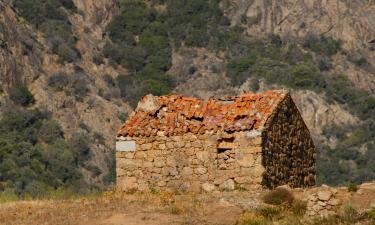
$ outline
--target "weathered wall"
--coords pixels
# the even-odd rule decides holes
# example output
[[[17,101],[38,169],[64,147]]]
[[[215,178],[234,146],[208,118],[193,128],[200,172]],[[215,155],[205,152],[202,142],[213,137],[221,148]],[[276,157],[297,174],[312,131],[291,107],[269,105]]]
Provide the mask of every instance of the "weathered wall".
[[[263,160],[262,162],[265,168],[263,183],[266,186],[272,188],[281,185],[288,184],[292,187],[303,187],[315,185],[315,148],[309,132],[297,108],[289,95],[280,103],[279,108],[271,118],[267,129],[262,134],[264,150],[263,151]]]
[[[125,138],[128,140],[132,140],[136,141],[136,151],[132,152],[117,152],[116,156],[117,160],[117,187],[121,190],[128,190],[133,189],[140,190],[157,189],[166,189],[184,191],[192,191],[197,192],[201,190],[212,191],[216,189],[231,190],[241,186],[247,188],[255,186],[259,187],[262,178],[263,168],[261,165],[261,136],[256,132],[240,132],[232,134],[211,134],[197,135],[189,133],[182,136],[176,136],[170,137],[160,136],[140,138]],[[218,146],[220,149],[218,153]]]

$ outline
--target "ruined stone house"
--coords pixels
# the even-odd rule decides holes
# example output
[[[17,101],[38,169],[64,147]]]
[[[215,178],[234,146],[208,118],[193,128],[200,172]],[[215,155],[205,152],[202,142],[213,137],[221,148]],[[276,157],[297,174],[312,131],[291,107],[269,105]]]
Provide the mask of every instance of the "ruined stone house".
[[[244,94],[237,96],[205,101],[195,98],[190,98],[177,95],[170,95],[157,97],[150,95],[143,97],[136,109],[119,131],[117,135],[116,156],[117,188],[124,190],[134,189],[138,190],[161,189],[192,191],[232,190],[236,188],[244,188],[248,189],[264,187],[271,188],[281,185],[287,184],[293,187],[305,187],[315,185],[315,151],[313,142],[308,129],[288,92],[275,90],[257,94]]]

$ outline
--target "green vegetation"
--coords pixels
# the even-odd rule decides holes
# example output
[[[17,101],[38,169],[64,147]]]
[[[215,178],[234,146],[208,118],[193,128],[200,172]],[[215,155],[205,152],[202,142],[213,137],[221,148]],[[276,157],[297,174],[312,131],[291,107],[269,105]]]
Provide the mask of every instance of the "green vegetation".
[[[338,139],[336,149],[331,149],[327,146],[318,145],[317,167],[318,183],[325,183],[333,185],[341,184],[356,183],[375,179],[375,146],[373,140],[375,140],[375,98],[367,92],[354,87],[350,81],[343,75],[330,73],[330,56],[340,51],[340,42],[324,37],[307,37],[302,46],[306,49],[293,43],[285,43],[273,35],[267,40],[248,40],[240,42],[231,49],[232,55],[231,59],[227,66],[227,71],[233,85],[239,85],[248,79],[263,79],[270,84],[277,84],[297,90],[309,90],[324,94],[329,102],[335,101],[346,106],[347,110],[361,119],[363,123],[349,127],[340,127],[334,126],[325,128],[323,134],[330,138]],[[364,147],[368,150],[360,154],[359,149]]]
[[[265,42],[257,40],[248,40],[241,44],[246,52],[246,56],[233,59],[228,63],[227,68],[228,73],[233,85],[238,85],[242,83],[250,77],[263,78],[269,83],[275,83],[287,86],[296,89],[310,89],[319,92],[325,87],[324,78],[318,67],[314,63],[311,54],[305,53],[295,44],[289,44],[281,45],[278,41],[270,41],[275,39],[276,38],[272,38],[269,42]]]
[[[76,39],[73,34],[71,23],[69,22],[66,10],[73,12],[76,10],[75,6],[72,0],[14,0],[13,4],[18,10],[21,16],[23,17],[32,24],[39,30],[44,33],[51,51],[55,54],[59,55],[61,62],[72,62],[81,57],[80,54],[76,47]]]
[[[77,68],[76,72],[73,74],[67,74],[63,72],[59,72],[52,75],[48,78],[48,80],[47,84],[56,91],[64,91],[68,95],[73,95],[78,101],[82,101],[83,98],[88,94],[90,90],[88,81],[87,76],[81,69]]]
[[[362,213],[358,212],[355,208],[350,205],[346,205],[338,211],[338,215],[335,215],[323,217],[317,217],[309,219],[305,219],[304,214],[295,214],[293,208],[273,207],[268,207],[262,206],[252,211],[247,212],[243,213],[239,220],[237,221],[236,225],[269,225],[273,224],[294,225],[334,225],[339,224],[343,225],[356,224],[373,224],[375,221],[373,216],[374,210],[367,212]]]
[[[35,100],[32,94],[25,85],[19,85],[12,87],[9,91],[9,97],[15,104],[23,106],[27,106],[34,103],[35,101]]]
[[[277,188],[275,189],[270,191],[263,196],[263,201],[268,204],[275,205],[280,205],[291,206],[294,201],[294,197],[292,193],[289,191],[283,188]]]
[[[304,47],[310,49],[314,52],[318,54],[329,56],[331,56],[337,53],[340,49],[341,43],[330,37],[320,36],[318,37],[314,35],[308,35],[303,44]]]
[[[122,94],[122,97],[134,105],[142,95],[151,93],[157,95],[165,94],[171,91],[177,82],[165,73],[171,68],[171,42],[177,47],[184,45],[195,47],[225,47],[230,41],[236,37],[236,32],[228,30],[229,23],[228,19],[224,16],[218,5],[219,1],[183,0],[151,1],[151,6],[140,0],[120,0],[121,13],[113,19],[107,27],[107,32],[110,39],[103,50],[103,55],[111,59],[113,64],[125,67],[129,70],[129,75],[118,75],[117,82]],[[168,4],[165,11],[155,9],[155,6],[163,3]]]
[[[89,138],[82,134],[78,134],[69,139],[65,139],[60,127],[57,122],[51,119],[50,113],[36,109],[30,110],[13,105],[2,106],[2,112],[3,116],[0,120],[0,192],[2,197],[7,196],[23,196],[27,195],[35,197],[49,192],[53,192],[59,189],[69,190],[73,192],[80,192],[86,190],[90,186],[83,181],[80,168],[84,167],[86,162],[90,157]]]
[[[348,189],[349,192],[357,192],[358,188],[359,187],[355,184],[349,184]]]

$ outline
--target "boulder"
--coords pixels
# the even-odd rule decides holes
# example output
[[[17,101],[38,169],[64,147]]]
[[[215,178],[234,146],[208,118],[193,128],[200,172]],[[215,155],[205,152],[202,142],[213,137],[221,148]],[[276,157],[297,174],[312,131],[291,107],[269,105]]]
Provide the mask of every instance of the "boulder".
[[[201,187],[203,191],[208,192],[213,192],[216,188],[217,187],[213,184],[207,183],[203,183]]]
[[[235,189],[235,182],[231,179],[229,179],[227,180],[220,185],[219,187],[221,190],[225,190],[230,191]]]
[[[319,191],[317,194],[319,200],[324,201],[328,201],[332,196],[333,195],[331,191],[327,190],[323,191]]]

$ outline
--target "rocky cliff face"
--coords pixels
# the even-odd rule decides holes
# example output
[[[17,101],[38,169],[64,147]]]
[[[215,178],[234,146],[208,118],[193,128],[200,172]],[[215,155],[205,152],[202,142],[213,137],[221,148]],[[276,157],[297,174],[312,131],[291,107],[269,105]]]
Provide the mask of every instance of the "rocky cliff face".
[[[89,137],[93,135],[98,135],[104,137],[104,142],[91,144],[93,164],[100,168],[101,174],[97,177],[93,177],[87,171],[86,178],[92,182],[100,184],[104,175],[108,173],[113,152],[114,142],[113,136],[125,117],[131,110],[120,98],[118,89],[110,85],[104,80],[104,76],[115,78],[120,71],[116,71],[106,63],[98,65],[93,62],[93,57],[99,54],[104,43],[103,36],[103,31],[106,25],[111,19],[112,13],[116,11],[116,1],[81,1],[77,0],[75,3],[79,13],[73,14],[69,16],[77,40],[77,47],[83,57],[72,63],[61,63],[56,55],[52,54],[48,49],[48,44],[43,34],[37,31],[21,17],[17,13],[16,9],[5,2],[0,3],[1,8],[0,17],[0,87],[5,91],[10,86],[22,83],[26,83],[36,99],[35,107],[46,109],[51,112],[62,128],[67,138],[80,132],[87,133]],[[49,78],[58,73],[68,74],[73,80],[85,83],[83,88],[87,88],[87,92],[82,98],[78,99],[66,92],[53,90],[48,84]]]
[[[92,143],[93,163],[99,166],[103,173],[97,177],[91,176],[87,171],[87,178],[100,184],[103,176],[108,172],[112,150],[114,146],[114,135],[125,117],[133,109],[120,97],[120,92],[114,81],[119,74],[127,74],[127,70],[119,66],[114,68],[108,60],[101,57],[101,51],[106,42],[105,27],[119,11],[117,0],[73,0],[77,9],[74,13],[70,12],[68,17],[76,40],[76,46],[82,57],[71,63],[63,63],[49,50],[47,41],[44,35],[21,17],[15,8],[7,1],[0,2],[0,98],[5,98],[7,89],[14,84],[26,83],[36,98],[36,107],[49,109],[68,137],[78,132],[84,132],[90,135],[99,134],[104,137],[104,143]],[[332,57],[332,73],[344,73],[357,87],[375,94],[374,62],[375,56],[375,4],[365,1],[341,1],[307,0],[298,1],[286,0],[281,1],[271,0],[231,0],[222,2],[221,6],[233,26],[237,25],[245,28],[244,35],[261,37],[271,33],[279,34],[283,40],[297,41],[311,34],[318,35],[324,34],[342,41],[343,52]],[[231,86],[225,71],[225,51],[212,52],[206,49],[190,48],[184,47],[173,52],[172,65],[169,73],[173,75],[186,75],[173,92],[196,96],[206,99],[212,96],[238,94],[244,91],[254,91],[249,80],[239,86]],[[294,92],[293,97],[305,120],[317,140],[322,139],[321,132],[323,127],[333,123],[341,125],[358,123],[359,119],[348,112],[344,106],[337,103],[328,103],[322,95],[307,91]],[[78,99],[65,91],[57,91],[48,85],[49,79],[56,73],[64,73],[85,84],[87,91],[83,97]],[[256,91],[272,88],[284,88],[280,86],[270,86],[259,80],[259,87]],[[366,62],[360,65],[354,63],[362,57]],[[193,65],[193,72],[188,72]]]

